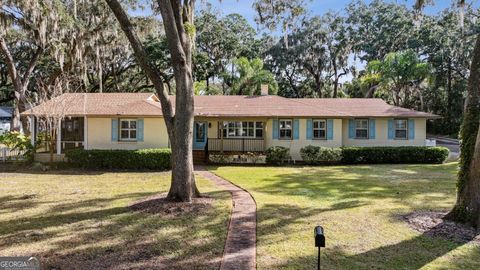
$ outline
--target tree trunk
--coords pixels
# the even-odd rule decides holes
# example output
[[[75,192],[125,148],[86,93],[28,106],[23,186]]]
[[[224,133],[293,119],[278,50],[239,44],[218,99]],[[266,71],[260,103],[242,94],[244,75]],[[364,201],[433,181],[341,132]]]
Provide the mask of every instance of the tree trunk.
[[[334,57],[332,57],[332,64],[334,68],[334,78],[335,76],[334,83],[333,98],[337,98],[338,92],[338,82],[339,80],[337,67],[336,62],[336,58]]]
[[[7,65],[7,69],[14,88],[14,103],[15,105],[13,113],[12,121],[11,130],[21,130],[22,126],[24,131],[28,130],[28,125],[26,119],[21,119],[20,114],[25,111],[27,102],[26,93],[31,75],[40,57],[43,52],[43,48],[39,47],[30,60],[29,64],[26,71],[23,75],[23,79],[16,68],[15,61],[7,45],[7,43],[3,35],[0,35],[0,51],[4,56],[5,61]]]
[[[337,78],[335,74],[334,88],[333,93],[333,98],[337,98],[338,94],[338,80],[339,82],[338,76]]]
[[[171,62],[174,72],[176,85],[175,112],[174,117],[171,101],[165,88],[159,71],[150,61],[148,56],[135,31],[133,26],[118,0],[105,0],[119,22],[133,49],[136,59],[154,85],[162,105],[162,110],[172,148],[172,171],[171,186],[168,195],[169,199],[175,201],[190,202],[192,198],[200,195],[195,183],[192,150],[193,141],[194,101],[192,70],[192,47],[193,33],[187,33],[185,24],[193,25],[194,1],[178,1],[158,0],[158,4],[163,21],[164,28],[171,56]]]
[[[458,175],[457,190],[457,200],[453,209],[445,218],[470,224],[480,229],[480,130],[480,69],[480,35],[478,35],[473,55],[466,102],[465,109],[460,133],[461,141],[460,170]]]
[[[322,98],[323,97],[322,90],[322,84],[321,80],[320,75],[316,75],[314,76],[315,80],[315,89],[317,93],[318,97],[318,98]]]

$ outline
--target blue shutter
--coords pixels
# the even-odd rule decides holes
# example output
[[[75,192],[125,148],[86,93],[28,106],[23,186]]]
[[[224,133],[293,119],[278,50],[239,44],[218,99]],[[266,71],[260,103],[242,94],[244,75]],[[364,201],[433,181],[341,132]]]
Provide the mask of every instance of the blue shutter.
[[[137,141],[142,142],[144,141],[144,119],[137,119]]]
[[[389,119],[388,122],[388,139],[393,140],[395,135],[394,134],[394,123],[393,119]]]
[[[293,122],[293,138],[294,140],[298,140],[299,138],[299,119],[294,119]]]
[[[328,119],[327,122],[327,140],[333,140],[333,127],[334,129],[333,123],[333,119]]]
[[[350,139],[354,139],[355,137],[355,123],[354,119],[349,119],[349,137]]]
[[[415,119],[408,119],[408,129],[409,133],[408,137],[410,141],[411,140],[415,139]]]
[[[118,141],[118,119],[114,118],[112,119],[111,120],[111,141],[114,142]]]
[[[369,139],[375,139],[376,134],[375,132],[376,130],[375,119],[369,119]]]
[[[272,136],[273,139],[278,139],[279,137],[279,124],[278,119],[274,119],[273,121]]]
[[[313,139],[313,120],[311,119],[307,119],[307,126],[306,135],[306,139],[310,140]]]

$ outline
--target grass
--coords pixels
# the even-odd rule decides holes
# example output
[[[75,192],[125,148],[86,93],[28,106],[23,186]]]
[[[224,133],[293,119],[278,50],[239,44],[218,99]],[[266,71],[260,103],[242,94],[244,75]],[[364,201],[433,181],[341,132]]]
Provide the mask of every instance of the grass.
[[[127,206],[146,197],[167,191],[170,183],[168,173],[112,173],[67,171],[55,173],[0,173],[0,256],[40,256],[44,269],[148,269],[205,269],[218,268],[224,246],[231,205],[230,195],[226,192],[220,191],[208,180],[198,179],[199,188],[207,195],[213,198],[213,205],[199,213],[195,211],[169,215],[131,211]]]
[[[455,185],[458,163],[449,163],[442,165],[388,165],[313,167],[213,167],[209,170],[250,191],[257,203],[257,264],[259,269],[315,269],[317,252],[314,246],[313,229],[317,224],[325,227],[327,245],[322,254],[322,269],[480,269],[480,246],[472,243],[463,244],[436,237],[431,237],[413,230],[403,221],[402,216],[413,211],[425,209],[440,210],[449,210],[455,201]]]

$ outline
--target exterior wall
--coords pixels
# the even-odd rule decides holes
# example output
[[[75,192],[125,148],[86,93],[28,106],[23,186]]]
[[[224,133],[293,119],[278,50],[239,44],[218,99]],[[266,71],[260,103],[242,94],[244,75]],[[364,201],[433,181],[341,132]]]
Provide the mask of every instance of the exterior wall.
[[[426,142],[426,119],[415,119],[415,138],[412,140],[402,140],[388,139],[388,118],[375,118],[375,139],[349,139],[349,128],[348,123],[349,119],[343,119],[343,138],[342,142],[343,146],[424,146]]]
[[[333,119],[333,139],[329,140],[323,140],[307,139],[307,118],[299,118],[299,140],[287,140],[273,139],[273,119],[259,118],[230,119],[210,118],[197,118],[196,121],[203,121],[208,122],[208,138],[218,138],[218,121],[262,121],[266,122],[264,138],[266,148],[273,146],[281,146],[290,148],[290,153],[293,159],[297,160],[301,160],[300,149],[309,145],[328,147],[355,146],[421,146],[425,145],[426,135],[426,119],[415,119],[415,140],[388,140],[388,119],[376,118],[376,138],[369,140],[349,139],[348,132],[348,119]],[[88,149],[126,149],[126,150],[169,147],[167,131],[163,118],[144,118],[144,142],[111,142],[111,118],[87,118],[87,139]]]
[[[300,149],[306,146],[310,145],[326,147],[342,147],[342,119],[334,119],[333,124],[333,140],[325,140],[307,139],[307,119],[299,119],[299,140],[287,140],[273,139],[273,119],[269,119],[267,123],[266,130],[266,144],[267,148],[274,146],[281,146],[290,148],[290,154],[293,159],[297,160],[301,160]]]
[[[143,142],[123,142],[121,141],[111,142],[111,118],[87,118],[87,149],[106,149],[104,150],[112,149],[133,150],[138,149],[161,148],[165,148],[169,147],[168,136],[165,123],[163,118],[144,118],[144,138]]]

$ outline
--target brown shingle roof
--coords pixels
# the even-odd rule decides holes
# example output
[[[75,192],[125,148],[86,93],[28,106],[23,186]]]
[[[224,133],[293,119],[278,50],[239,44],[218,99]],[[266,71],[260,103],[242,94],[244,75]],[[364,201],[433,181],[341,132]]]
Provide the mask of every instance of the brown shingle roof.
[[[335,117],[345,118],[350,117],[409,117],[436,118],[436,115],[392,106],[380,99],[292,99],[275,96],[195,96],[195,115],[209,117]],[[73,93],[62,95],[37,106],[23,113],[25,115],[35,115],[40,116],[50,114],[58,114],[72,116],[112,116],[116,115],[135,116],[162,116],[161,106],[156,96],[150,93]],[[174,95],[171,100],[174,104]]]
[[[117,115],[140,116],[157,116],[162,115],[161,107],[155,96],[151,93],[68,93],[54,98],[31,109],[24,112],[23,115],[35,115],[39,116],[52,114],[57,115],[76,116],[91,115]]]

